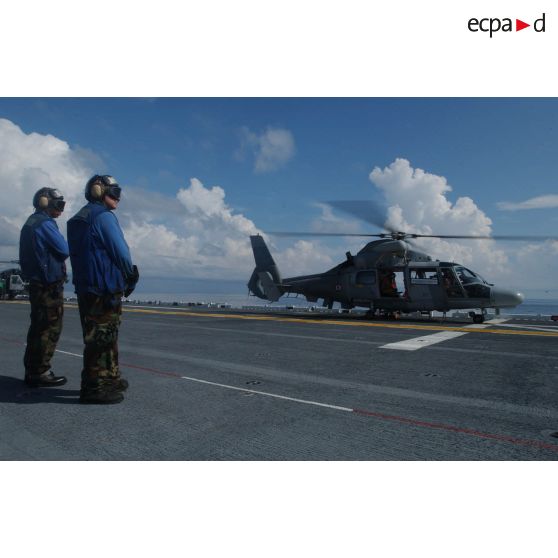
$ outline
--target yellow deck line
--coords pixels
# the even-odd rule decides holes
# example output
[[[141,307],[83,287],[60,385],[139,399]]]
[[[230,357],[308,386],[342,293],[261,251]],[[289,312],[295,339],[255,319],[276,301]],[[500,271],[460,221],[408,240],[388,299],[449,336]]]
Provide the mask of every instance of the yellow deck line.
[[[504,335],[520,335],[550,337],[558,337],[558,333],[550,332],[519,330],[505,330],[485,328],[456,327],[426,324],[422,325],[416,324],[361,322],[305,318],[299,317],[261,316],[253,315],[194,312],[178,310],[165,311],[159,310],[136,308],[123,306],[123,311],[127,312],[160,315],[167,315],[233,319],[295,323],[305,323],[360,327],[375,327],[395,329],[406,329],[432,331],[457,331],[469,333],[490,333]],[[2,301],[8,304],[28,304],[28,301]],[[77,308],[77,305],[65,303],[65,308]]]

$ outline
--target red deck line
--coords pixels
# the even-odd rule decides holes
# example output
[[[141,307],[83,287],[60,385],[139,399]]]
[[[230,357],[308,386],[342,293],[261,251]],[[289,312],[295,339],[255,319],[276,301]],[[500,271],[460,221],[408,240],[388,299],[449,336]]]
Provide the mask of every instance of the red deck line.
[[[393,415],[391,415],[359,409],[353,409],[354,413],[366,416],[376,417],[381,419],[409,424],[415,426],[444,430],[494,440],[507,442],[519,445],[530,446],[558,451],[558,445],[532,440],[515,438],[510,436],[487,433],[471,429],[438,423],[434,423]]]

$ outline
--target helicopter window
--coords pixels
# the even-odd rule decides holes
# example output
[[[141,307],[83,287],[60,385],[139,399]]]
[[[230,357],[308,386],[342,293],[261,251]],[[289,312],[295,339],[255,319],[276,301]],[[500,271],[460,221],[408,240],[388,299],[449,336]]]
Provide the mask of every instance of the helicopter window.
[[[460,282],[464,285],[471,283],[477,283],[482,281],[475,273],[468,269],[461,266],[454,267]]]
[[[436,268],[410,268],[410,279],[412,284],[438,284],[438,277]]]
[[[372,285],[376,284],[376,272],[372,270],[367,271],[362,271],[357,273],[355,280],[356,284],[363,285]]]

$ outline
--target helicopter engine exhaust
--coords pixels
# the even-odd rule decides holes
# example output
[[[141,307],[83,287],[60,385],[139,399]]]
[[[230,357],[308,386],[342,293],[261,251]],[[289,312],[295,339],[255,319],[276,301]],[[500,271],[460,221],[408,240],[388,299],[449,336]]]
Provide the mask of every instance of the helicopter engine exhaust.
[[[248,284],[249,291],[259,298],[275,302],[283,295],[284,291],[281,287],[282,281],[278,268],[262,236],[260,235],[255,235],[250,237],[256,265]]]

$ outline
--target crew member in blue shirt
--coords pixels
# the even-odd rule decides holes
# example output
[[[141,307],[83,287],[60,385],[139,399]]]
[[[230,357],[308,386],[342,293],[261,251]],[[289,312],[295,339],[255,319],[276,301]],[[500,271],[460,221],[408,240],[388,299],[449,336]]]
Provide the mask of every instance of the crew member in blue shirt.
[[[63,287],[66,276],[65,260],[70,256],[68,246],[55,221],[64,212],[65,202],[63,196],[56,188],[43,187],[36,192],[33,199],[33,205],[36,211],[28,218],[21,231],[20,240],[20,264],[23,277],[29,281],[29,293],[31,308],[31,323],[28,333],[24,358],[25,374],[24,382],[31,387],[54,387],[63,385],[68,380],[63,376],[57,376],[52,372],[50,363],[62,330],[63,316]]]
[[[68,235],[73,281],[77,295],[84,342],[84,360],[81,381],[80,402],[95,404],[120,403],[124,398],[122,392],[128,388],[128,381],[121,378],[118,363],[118,331],[121,319],[123,295],[127,297],[133,292],[139,278],[137,267],[132,263],[129,249],[115,214],[121,195],[121,189],[114,177],[107,175],[95,175],[86,183],[85,196],[88,202],[77,214],[68,221]]]

